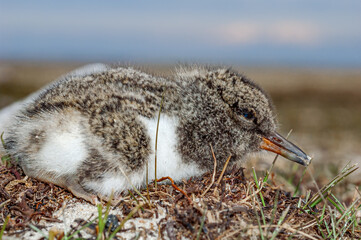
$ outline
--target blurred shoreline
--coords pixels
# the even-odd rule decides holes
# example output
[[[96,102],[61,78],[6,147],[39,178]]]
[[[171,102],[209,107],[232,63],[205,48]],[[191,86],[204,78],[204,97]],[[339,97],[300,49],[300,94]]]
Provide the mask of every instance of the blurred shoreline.
[[[347,98],[351,96],[355,98],[361,98],[361,68],[327,68],[305,67],[272,66],[262,65],[258,66],[242,65],[223,65],[236,70],[249,78],[259,84],[273,96],[284,95],[302,96],[306,95],[312,96],[313,93],[318,93],[320,98],[328,94],[335,94]],[[16,97],[22,97],[47,84],[53,81],[60,76],[76,68],[93,62],[62,62],[52,61],[54,62],[10,61],[0,60],[0,94],[4,94]],[[133,64],[124,62],[119,65],[138,66],[146,70],[167,76],[179,65],[176,64]],[[109,62],[109,64],[119,64],[115,62]],[[4,106],[4,103],[0,103],[0,108]]]

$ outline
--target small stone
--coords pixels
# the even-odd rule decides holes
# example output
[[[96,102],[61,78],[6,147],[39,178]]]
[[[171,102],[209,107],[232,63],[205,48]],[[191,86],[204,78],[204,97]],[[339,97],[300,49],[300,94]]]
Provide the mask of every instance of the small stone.
[[[113,232],[114,232],[119,225],[119,220],[116,215],[112,215],[112,214],[108,216],[105,226],[105,228],[107,231],[110,227],[110,231]]]

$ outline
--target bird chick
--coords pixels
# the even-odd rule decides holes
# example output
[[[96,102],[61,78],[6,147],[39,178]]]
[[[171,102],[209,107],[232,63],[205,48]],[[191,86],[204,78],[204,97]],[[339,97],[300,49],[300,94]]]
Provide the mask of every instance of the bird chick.
[[[213,160],[209,145],[213,147],[220,165],[224,164],[228,156],[232,155],[230,163],[243,162],[248,154],[263,149],[274,152],[303,165],[308,165],[311,159],[297,147],[276,132],[276,122],[271,101],[265,92],[257,85],[236,72],[225,68],[187,67],[178,69],[172,77],[167,78],[151,75],[130,67],[111,67],[103,65],[95,71],[80,71],[70,74],[47,87],[23,107],[5,134],[5,150],[16,159],[27,175],[68,189],[76,196],[95,203],[97,196],[108,196],[113,192],[117,194],[133,186],[140,187],[145,183],[147,161],[149,166],[149,179],[154,179],[155,140],[158,133],[157,151],[157,177],[171,176],[176,182],[192,176],[198,176],[213,168]],[[158,132],[157,131],[158,114],[161,108]]]

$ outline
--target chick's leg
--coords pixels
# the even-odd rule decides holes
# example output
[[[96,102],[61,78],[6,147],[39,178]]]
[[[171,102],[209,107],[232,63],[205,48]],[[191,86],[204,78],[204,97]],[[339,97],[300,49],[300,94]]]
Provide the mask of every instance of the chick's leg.
[[[81,198],[95,205],[97,205],[99,202],[96,195],[95,195],[84,190],[82,186],[79,184],[72,181],[70,181],[69,183],[68,181],[67,189],[75,196],[79,198]]]

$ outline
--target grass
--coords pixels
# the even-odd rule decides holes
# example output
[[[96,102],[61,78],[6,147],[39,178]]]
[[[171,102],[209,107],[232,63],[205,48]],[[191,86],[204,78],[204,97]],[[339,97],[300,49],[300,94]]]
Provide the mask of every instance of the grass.
[[[349,175],[357,170],[358,168],[356,164],[352,165],[347,164],[341,171],[341,172],[334,177],[331,181],[320,189],[319,190],[309,201],[307,201],[303,208],[303,209],[312,208],[314,207],[322,201],[330,200],[331,203],[340,211],[341,211],[342,205],[338,199],[334,196],[332,194],[332,189]],[[334,201],[328,196],[332,195],[335,201]],[[311,173],[310,175],[312,179],[313,177]],[[316,181],[313,179],[313,180],[316,185]]]
[[[357,169],[356,165],[350,165],[348,164],[341,170],[339,174],[327,184],[320,189],[313,196],[307,195],[305,201],[300,197],[298,203],[297,208],[310,214],[315,220],[315,225],[319,230],[321,237],[325,239],[344,239],[347,233],[353,232],[351,235],[356,233],[355,228],[359,233],[361,230],[360,225],[360,219],[356,217],[358,212],[361,210],[361,194],[357,191],[359,196],[346,208],[336,196],[331,193],[338,184]],[[269,223],[267,222],[263,209],[265,207],[263,199],[261,194],[259,194],[261,201],[254,193],[254,201],[257,203],[253,205],[253,209],[259,209],[260,217],[257,211],[256,216],[260,232],[260,239],[267,239],[268,234],[264,233],[263,229],[269,229],[275,218],[275,214],[277,207],[278,194],[277,193]],[[284,228],[283,224],[291,206],[289,205],[282,213],[277,223],[277,225],[273,226],[273,233],[271,239],[275,239],[282,228]],[[254,168],[252,171],[257,189],[261,189],[258,183],[256,174]],[[305,233],[301,234],[311,239],[317,239]],[[322,207],[322,212],[318,211]],[[301,202],[305,203],[301,206]],[[302,231],[298,231],[299,235]],[[311,172],[310,175],[312,177]]]
[[[144,203],[140,203],[135,207],[134,207],[130,213],[122,219],[121,223],[117,226],[116,226],[115,230],[111,231],[112,227],[113,227],[111,222],[109,226],[107,226],[107,222],[111,208],[111,197],[105,207],[105,211],[101,204],[97,204],[98,213],[98,217],[97,217],[76,229],[68,234],[64,231],[58,232],[54,232],[51,230],[47,233],[45,233],[37,227],[31,224],[28,226],[36,232],[40,234],[43,238],[51,240],[58,239],[65,240],[80,239],[76,236],[82,231],[91,225],[95,222],[97,222],[96,229],[96,240],[110,240],[114,239],[117,233],[123,228],[125,223],[139,210],[143,207]],[[6,220],[0,233],[0,239],[2,239],[2,235],[8,220],[9,220],[10,216],[8,216]]]
[[[320,237],[325,239],[356,238],[360,237],[360,220],[358,213],[361,209],[361,196],[356,188],[354,200],[344,203],[335,193],[348,176],[357,170],[357,166],[349,164],[342,168],[337,175],[319,189],[311,169],[302,172],[296,169],[301,176],[299,180],[309,179],[314,186],[304,195],[298,194],[301,190],[290,193],[285,192],[280,185],[275,185],[269,176],[274,176],[271,170],[275,168],[275,162],[261,178],[254,167],[250,173],[250,178],[242,176],[242,171],[228,168],[226,163],[220,172],[207,173],[202,178],[190,180],[178,186],[192,197],[191,203],[181,194],[174,190],[168,185],[160,185],[155,188],[153,184],[149,184],[148,189],[138,190],[139,194],[135,195],[131,192],[122,198],[123,204],[128,205],[129,211],[124,213],[121,221],[114,231],[110,231],[106,224],[111,209],[116,210],[117,208],[110,205],[110,200],[105,206],[97,205],[98,216],[79,225],[76,229],[72,229],[68,232],[64,232],[62,236],[52,231],[45,232],[32,222],[28,226],[33,229],[46,239],[77,239],[81,233],[90,226],[96,224],[95,239],[114,239],[127,221],[132,218],[141,219],[144,214],[157,212],[165,208],[159,206],[159,200],[166,204],[168,213],[157,232],[162,236],[173,230],[166,222],[174,222],[178,224],[176,233],[195,239],[206,239],[210,237],[250,239],[255,236],[261,239],[316,239]],[[11,233],[12,223],[16,219],[14,215],[10,215],[3,220],[1,235]],[[10,198],[0,209],[3,214],[15,204]],[[296,190],[298,185],[306,184],[297,182],[291,182]],[[142,197],[145,192],[149,192],[149,200]],[[29,182],[28,185],[35,186],[40,183]],[[239,218],[244,222],[243,226],[237,222]],[[135,232],[136,236],[140,237],[142,232]],[[218,162],[214,157],[214,168]],[[284,180],[290,176],[282,176]],[[228,224],[226,219],[232,219]],[[15,193],[14,199],[19,198]],[[218,235],[213,234],[217,229]],[[288,174],[295,175],[295,171]],[[149,207],[148,200],[153,207]],[[21,188],[18,192],[24,192]]]

